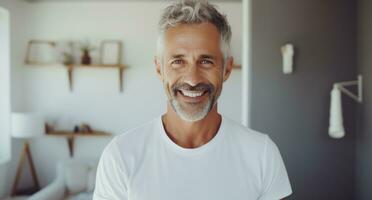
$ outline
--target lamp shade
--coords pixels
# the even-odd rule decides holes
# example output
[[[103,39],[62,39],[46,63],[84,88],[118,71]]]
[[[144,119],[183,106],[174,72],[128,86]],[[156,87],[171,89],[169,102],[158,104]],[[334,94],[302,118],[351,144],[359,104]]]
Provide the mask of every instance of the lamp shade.
[[[332,138],[336,138],[336,139],[344,137],[345,133],[343,123],[342,108],[341,91],[336,87],[334,87],[331,93],[331,103],[330,107],[329,134]]]
[[[11,131],[12,137],[19,138],[29,138],[40,137],[45,133],[44,118],[42,115],[34,113],[12,113],[11,123],[12,125],[12,133]]]

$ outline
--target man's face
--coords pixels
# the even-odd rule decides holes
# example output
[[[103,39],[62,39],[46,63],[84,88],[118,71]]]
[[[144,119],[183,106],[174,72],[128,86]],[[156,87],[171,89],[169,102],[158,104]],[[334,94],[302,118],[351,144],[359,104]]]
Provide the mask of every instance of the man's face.
[[[210,23],[202,23],[200,24],[180,24],[174,27],[169,28],[165,33],[164,38],[164,49],[162,58],[156,58],[157,70],[158,74],[163,82],[166,94],[173,109],[181,118],[187,121],[197,121],[203,119],[213,107],[221,93],[223,81],[227,79],[231,71],[232,63],[232,58],[228,58],[226,70],[224,70],[223,64],[223,55],[221,51],[221,46],[220,34],[215,26]]]

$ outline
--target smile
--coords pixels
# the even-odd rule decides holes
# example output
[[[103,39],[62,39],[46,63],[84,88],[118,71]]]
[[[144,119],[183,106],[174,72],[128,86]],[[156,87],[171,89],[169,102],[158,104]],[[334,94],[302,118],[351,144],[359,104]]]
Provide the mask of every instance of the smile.
[[[179,92],[187,102],[197,102],[202,100],[205,95],[208,91],[207,90],[205,91],[198,91],[182,90],[183,89],[179,90]]]
[[[201,96],[206,92],[204,91],[194,91],[180,90],[183,95],[189,97],[193,97],[193,98]]]

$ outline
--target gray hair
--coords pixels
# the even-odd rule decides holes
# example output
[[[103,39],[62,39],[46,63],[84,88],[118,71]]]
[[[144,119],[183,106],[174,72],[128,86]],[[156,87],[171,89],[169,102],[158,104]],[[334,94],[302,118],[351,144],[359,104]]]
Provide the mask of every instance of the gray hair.
[[[218,30],[221,36],[221,50],[223,54],[224,58],[224,63],[231,54],[230,44],[231,40],[231,29],[226,17],[219,12],[214,5],[210,4],[207,0],[181,0],[167,7],[164,11],[159,23],[159,35],[157,43],[157,55],[161,56],[163,52],[164,42],[164,34],[167,29],[171,27],[174,27],[178,24],[198,24],[202,23],[207,22],[214,24]]]

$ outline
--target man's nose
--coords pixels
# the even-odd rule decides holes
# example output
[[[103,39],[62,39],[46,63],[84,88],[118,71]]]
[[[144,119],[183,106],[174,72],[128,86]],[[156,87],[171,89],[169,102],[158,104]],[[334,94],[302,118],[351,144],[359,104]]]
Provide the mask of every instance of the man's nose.
[[[199,67],[198,68],[197,64],[193,64],[193,65],[188,66],[188,70],[186,72],[184,76],[184,82],[190,85],[191,86],[195,86],[203,81],[202,74]]]

